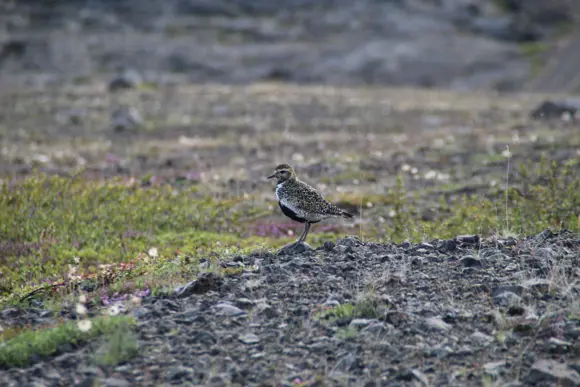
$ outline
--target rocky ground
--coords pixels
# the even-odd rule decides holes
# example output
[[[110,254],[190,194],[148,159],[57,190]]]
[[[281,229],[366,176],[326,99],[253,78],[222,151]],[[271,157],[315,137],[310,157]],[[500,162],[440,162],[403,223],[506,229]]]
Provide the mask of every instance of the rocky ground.
[[[172,294],[160,297],[143,297],[141,305],[126,312],[136,317],[139,352],[133,359],[113,367],[97,367],[92,363],[92,347],[70,348],[52,359],[39,359],[29,368],[0,370],[0,383],[5,386],[133,386],[185,385],[302,386],[340,385],[359,386],[453,385],[580,386],[580,334],[579,271],[580,237],[564,231],[557,235],[547,232],[524,239],[480,239],[476,236],[460,236],[451,240],[436,240],[419,244],[377,244],[347,237],[299,254],[256,253],[237,257],[221,264],[244,268],[242,274],[220,278],[209,272]],[[46,324],[58,317],[40,308],[25,311],[6,309],[0,312],[3,324]],[[64,308],[61,316],[74,319],[75,313]]]
[[[350,85],[370,84],[379,85],[521,90],[542,68],[559,38],[568,34],[578,15],[578,6],[574,0],[457,0],[351,1],[331,0],[317,1],[315,6],[304,0],[286,0],[275,3],[252,0],[184,0],[62,1],[51,3],[29,0],[0,3],[0,80],[3,84],[24,83],[61,83],[64,79],[82,83],[98,76],[108,76],[124,67],[140,73],[148,82],[165,83],[213,82],[238,84],[259,81],[283,81],[313,84]],[[575,67],[576,60],[565,60]]]

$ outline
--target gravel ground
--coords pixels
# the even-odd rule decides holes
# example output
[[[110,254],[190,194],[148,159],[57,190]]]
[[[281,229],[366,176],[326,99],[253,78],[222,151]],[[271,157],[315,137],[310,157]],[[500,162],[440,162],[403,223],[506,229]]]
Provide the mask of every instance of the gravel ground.
[[[143,298],[141,305],[125,312],[136,316],[139,354],[128,362],[112,367],[97,367],[93,361],[94,344],[79,348],[67,347],[56,358],[40,359],[29,368],[0,370],[0,386],[116,386],[203,385],[283,386],[300,385],[398,386],[409,385],[499,385],[580,386],[580,306],[578,294],[580,236],[563,231],[557,235],[546,231],[536,236],[520,239],[481,239],[476,236],[459,236],[452,240],[438,240],[416,244],[376,244],[349,237],[326,243],[318,249],[303,248],[304,252],[260,253],[235,257],[221,265],[244,267],[243,273],[221,278],[209,272],[168,296]],[[4,309],[0,314],[1,323],[8,326],[51,322],[56,317],[43,310]],[[347,310],[347,304],[355,305],[353,313],[331,314],[331,310]],[[74,312],[62,311],[64,318],[74,318]]]

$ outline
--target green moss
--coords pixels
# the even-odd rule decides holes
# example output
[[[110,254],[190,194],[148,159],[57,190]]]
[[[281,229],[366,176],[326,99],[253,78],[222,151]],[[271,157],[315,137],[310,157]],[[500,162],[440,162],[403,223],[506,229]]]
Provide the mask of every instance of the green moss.
[[[378,318],[380,306],[378,300],[371,295],[363,294],[353,303],[345,303],[322,311],[317,313],[316,316],[319,319],[328,319],[332,320],[336,319],[353,318]]]
[[[80,331],[78,322],[74,321],[64,323],[58,326],[52,328],[34,329],[27,329],[4,341],[4,337],[0,343],[0,368],[21,367],[30,363],[33,357],[46,357],[54,355],[59,352],[59,348],[65,345],[79,346],[94,338],[120,330],[126,331],[131,329],[134,324],[134,320],[125,316],[114,316],[112,317],[99,317],[91,319],[91,328],[87,331]]]

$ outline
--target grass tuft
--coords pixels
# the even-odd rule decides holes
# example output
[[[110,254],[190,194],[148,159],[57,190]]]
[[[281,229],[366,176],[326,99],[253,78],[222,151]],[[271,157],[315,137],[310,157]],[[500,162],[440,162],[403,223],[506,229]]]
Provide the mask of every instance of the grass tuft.
[[[26,366],[34,359],[39,357],[43,358],[55,355],[61,352],[65,346],[69,345],[75,347],[83,344],[94,338],[121,330],[125,331],[134,325],[134,319],[124,316],[115,316],[113,317],[97,317],[89,320],[91,324],[89,330],[79,326],[78,321],[71,321],[63,323],[55,327],[36,329],[26,329],[5,340],[3,335],[0,344],[0,368],[19,367]]]

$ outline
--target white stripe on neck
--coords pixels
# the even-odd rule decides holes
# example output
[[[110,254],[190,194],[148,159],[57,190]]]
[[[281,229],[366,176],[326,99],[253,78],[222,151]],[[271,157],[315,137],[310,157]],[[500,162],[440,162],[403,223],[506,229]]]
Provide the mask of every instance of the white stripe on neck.
[[[285,180],[284,182],[277,184],[276,189],[276,196],[278,200],[280,200],[279,191],[283,186],[286,182]]]

